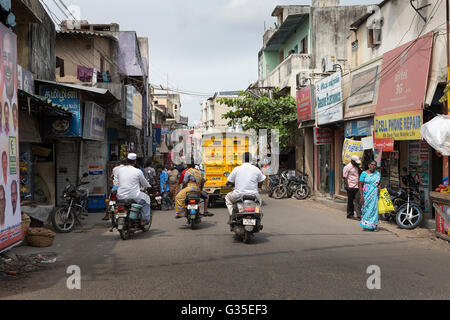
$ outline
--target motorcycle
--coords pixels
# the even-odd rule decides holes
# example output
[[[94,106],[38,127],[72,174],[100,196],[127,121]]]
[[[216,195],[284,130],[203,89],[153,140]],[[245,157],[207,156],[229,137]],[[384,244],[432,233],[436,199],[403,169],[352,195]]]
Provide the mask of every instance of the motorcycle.
[[[149,197],[150,195],[151,205],[151,209],[154,210],[162,210],[162,196],[160,192],[159,188],[151,186],[153,187],[150,188]]]
[[[420,182],[416,182],[410,173],[401,177],[403,184],[407,187],[398,189],[388,187],[387,189],[391,197],[395,210],[394,212],[383,215],[383,219],[389,221],[395,220],[398,226],[403,229],[407,229],[411,230],[416,228],[421,225],[424,217],[424,205],[419,190]],[[402,171],[407,172],[406,167]]]
[[[81,180],[89,176],[86,172],[80,180],[80,184],[76,185],[71,183],[69,179],[66,179],[67,185],[64,190],[63,194],[63,198],[66,202],[65,206],[59,208],[51,214],[51,221],[54,228],[58,233],[69,233],[74,230],[76,225],[82,225],[81,219],[82,221],[88,214],[86,207],[90,191],[82,186],[86,185],[90,183]]]
[[[234,204],[233,209],[233,214],[231,218],[230,228],[231,232],[235,232],[235,239],[243,242],[247,244],[251,242],[253,238],[255,233],[258,233],[263,230],[263,226],[261,223],[263,215],[261,209],[262,204],[259,202],[257,197],[253,195],[244,195]]]
[[[139,230],[145,233],[149,231],[151,227],[152,223],[152,214],[150,214],[150,218],[149,222],[145,225],[141,225],[141,221],[142,213],[141,211],[143,206],[138,204],[133,200],[119,200],[110,202],[110,214],[112,226],[111,233],[116,228],[119,232],[121,239],[125,241],[131,237]]]
[[[280,174],[279,183],[274,189],[273,194],[274,199],[281,199],[289,197],[293,197],[299,200],[303,200],[309,197],[311,193],[311,190],[307,183],[309,178],[308,175],[299,171],[290,170],[288,171],[284,171]]]
[[[185,215],[187,219],[188,225],[190,225],[192,230],[196,229],[196,225],[200,224],[202,215],[200,213],[200,206],[201,200],[200,193],[194,192],[187,194],[185,202],[186,207],[185,210]]]
[[[268,192],[268,196],[272,198],[275,190],[276,188],[280,183],[280,179],[279,175],[274,175],[269,177]]]

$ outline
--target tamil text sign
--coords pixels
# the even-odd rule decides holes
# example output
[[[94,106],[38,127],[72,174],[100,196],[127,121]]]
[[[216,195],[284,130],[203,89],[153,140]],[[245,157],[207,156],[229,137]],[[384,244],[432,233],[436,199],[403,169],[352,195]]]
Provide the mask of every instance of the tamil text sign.
[[[342,155],[344,164],[349,164],[351,161],[352,156],[356,156],[362,159],[364,152],[363,142],[362,141],[358,141],[347,139],[345,139],[343,147],[343,151]]]
[[[333,142],[333,131],[330,129],[314,128],[314,144],[317,145],[321,145],[332,144]]]
[[[320,125],[339,121],[343,119],[342,85],[342,78],[340,72],[337,72],[332,75],[320,81],[315,85],[316,99],[316,104],[318,112],[318,124]]]
[[[379,97],[376,111],[377,115],[384,115],[416,110],[422,109],[427,87],[427,83],[431,58],[431,52],[433,44],[433,34],[429,33],[415,41],[408,43],[389,52],[383,55],[383,69],[380,81]]]

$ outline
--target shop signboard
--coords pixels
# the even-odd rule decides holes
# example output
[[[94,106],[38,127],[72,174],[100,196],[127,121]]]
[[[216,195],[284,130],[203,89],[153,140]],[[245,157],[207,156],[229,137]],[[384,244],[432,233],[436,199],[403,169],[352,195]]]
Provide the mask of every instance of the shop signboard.
[[[383,55],[383,73],[380,80],[379,98],[377,104],[376,115],[381,115],[396,114],[408,111],[422,109],[427,87],[427,83],[430,66],[432,48],[433,46],[433,34],[429,33],[424,36],[388,52]]]
[[[56,137],[81,137],[82,130],[81,129],[81,123],[80,100],[78,90],[59,86],[40,86],[40,94],[54,103],[67,108],[74,115],[70,118],[56,117],[47,117],[46,126],[46,135]]]
[[[446,235],[450,236],[450,225],[446,222],[450,220],[450,206],[442,205],[438,205],[441,211],[443,212],[444,216],[441,216],[437,211],[436,214],[436,229],[437,233]]]
[[[315,84],[315,86],[317,113],[318,111],[318,124],[321,125],[335,122],[343,120],[343,112],[342,89],[342,77],[340,72],[337,72]]]
[[[92,102],[85,102],[85,111],[83,135],[84,139],[100,141],[105,141],[106,123],[106,111],[102,108],[96,104]]]
[[[314,129],[314,144],[317,145],[328,145],[333,143],[333,132],[331,129],[315,128]]]
[[[308,121],[314,119],[314,117],[312,105],[312,94],[311,96],[312,91],[312,89],[311,91],[312,86],[308,86],[297,91],[297,119],[299,123],[301,122]]]
[[[136,90],[134,86],[130,85],[126,86],[127,98],[127,126],[131,126],[137,129],[142,130],[142,120],[143,102],[142,95]]]
[[[4,59],[0,60],[0,103],[1,107],[0,114],[0,149],[2,168],[0,190],[0,252],[4,251],[20,243],[22,239],[21,222],[20,191],[18,148],[18,136],[19,132],[18,121],[17,73],[17,36],[2,24],[0,24],[0,36],[1,52]],[[11,77],[3,77],[4,74],[9,74]]]
[[[346,138],[357,137],[364,137],[371,136],[372,134],[372,128],[374,124],[374,120],[372,119],[362,119],[364,120],[359,120],[349,121],[345,123],[345,136]]]
[[[342,158],[344,164],[346,165],[350,163],[351,161],[352,156],[358,156],[361,160],[363,157],[364,153],[363,142],[349,139],[345,139],[343,147]]]
[[[376,66],[366,70],[356,73],[352,77],[352,83],[350,95],[347,106],[351,108],[361,105],[373,102],[375,96],[377,81],[378,71],[379,67]]]
[[[379,139],[375,138],[374,141],[374,149],[384,152],[389,152],[394,151],[394,146],[395,140],[392,138],[387,138]]]
[[[423,123],[423,114],[422,110],[418,110],[414,111],[400,113],[380,116],[375,117],[375,139],[394,138],[395,141],[399,140],[421,140],[422,138],[420,130]]]

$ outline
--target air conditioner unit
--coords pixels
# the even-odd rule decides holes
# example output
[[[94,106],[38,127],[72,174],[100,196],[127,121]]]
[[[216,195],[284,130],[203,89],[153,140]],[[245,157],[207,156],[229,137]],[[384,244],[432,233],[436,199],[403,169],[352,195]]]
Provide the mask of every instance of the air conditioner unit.
[[[334,66],[336,62],[336,57],[328,55],[322,59],[322,71],[323,73],[334,72]]]
[[[301,72],[297,74],[296,78],[297,88],[308,86],[310,83],[310,73],[308,72]]]

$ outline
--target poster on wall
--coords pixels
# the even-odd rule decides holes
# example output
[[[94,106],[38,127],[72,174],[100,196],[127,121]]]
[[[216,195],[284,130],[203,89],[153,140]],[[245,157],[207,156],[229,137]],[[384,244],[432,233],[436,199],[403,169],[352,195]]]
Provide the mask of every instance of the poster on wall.
[[[81,125],[81,120],[80,101],[78,91],[74,89],[57,86],[40,86],[40,92],[42,96],[50,100],[54,103],[67,108],[74,115],[70,118],[58,117],[48,117],[46,123],[46,135],[52,137],[81,137],[82,130]]]
[[[357,156],[361,159],[363,158],[364,152],[363,143],[364,142],[347,139],[345,139],[343,147],[342,158],[344,164],[346,165],[350,163],[351,161],[352,156]]]
[[[20,190],[18,148],[18,123],[17,70],[17,36],[0,23],[0,49],[4,58],[0,62],[0,130],[0,150],[2,157],[2,169],[0,191],[0,252],[5,250],[20,243],[22,239],[21,222],[21,214],[19,190]]]
[[[342,77],[340,72],[336,72],[330,76],[320,81],[315,85],[316,91],[316,102],[318,113],[318,125],[326,124],[343,120],[343,111],[342,88]]]
[[[127,109],[126,115],[127,121],[127,126],[132,126],[138,129],[142,130],[142,121],[143,101],[142,96],[133,86],[129,85],[127,87],[126,85],[127,99],[126,105]]]

